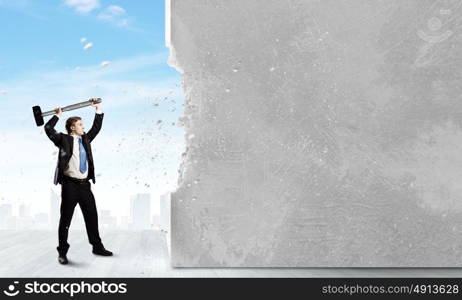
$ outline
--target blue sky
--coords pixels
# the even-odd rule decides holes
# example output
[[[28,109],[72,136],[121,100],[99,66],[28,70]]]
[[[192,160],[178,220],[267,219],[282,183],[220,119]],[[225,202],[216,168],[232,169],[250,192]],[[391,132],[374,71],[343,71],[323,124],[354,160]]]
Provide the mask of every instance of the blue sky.
[[[48,202],[50,189],[60,194],[60,186],[52,186],[53,172],[57,157],[56,149],[44,134],[43,128],[34,125],[31,106],[40,105],[44,111],[97,97],[103,98],[102,108],[105,114],[103,129],[93,143],[97,181],[93,188],[96,197],[103,207],[107,205],[118,215],[125,215],[130,195],[139,192],[151,193],[154,201],[160,195],[175,188],[181,156],[184,146],[184,129],[178,121],[182,114],[183,98],[180,85],[181,77],[175,69],[167,65],[169,50],[165,45],[164,1],[81,0],[0,0],[0,95],[0,155],[4,158],[0,162],[0,202],[24,202],[39,207],[36,197]],[[89,107],[65,113],[55,129],[64,133],[64,119],[77,114],[83,118],[86,131],[90,128],[94,115],[94,108]],[[28,188],[24,190],[24,182],[29,182]]]
[[[145,53],[157,53],[166,51],[164,44],[164,2],[160,0],[148,1],[125,1],[121,0],[109,1],[80,1],[81,3],[92,2],[99,5],[91,10],[79,10],[79,1],[50,0],[31,1],[19,0],[1,0],[0,5],[0,18],[2,22],[0,29],[0,43],[2,47],[0,54],[1,70],[0,79],[6,79],[28,73],[31,69],[38,70],[60,70],[64,68],[75,68],[76,66],[97,64],[105,60],[115,60]],[[145,72],[144,76],[155,74],[159,76],[174,75],[173,71],[167,65]],[[87,42],[93,42],[94,46],[90,51],[83,51],[80,38],[87,38]]]

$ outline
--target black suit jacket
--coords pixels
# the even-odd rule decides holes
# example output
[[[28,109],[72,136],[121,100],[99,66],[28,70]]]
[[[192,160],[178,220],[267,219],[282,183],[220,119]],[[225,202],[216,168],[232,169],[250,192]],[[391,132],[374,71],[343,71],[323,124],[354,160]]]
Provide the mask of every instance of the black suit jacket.
[[[50,139],[59,149],[58,161],[55,169],[54,182],[53,182],[56,186],[58,183],[62,184],[64,170],[67,166],[73,152],[74,139],[71,135],[59,132],[59,134],[54,128],[59,118],[55,115],[54,115],[44,126],[46,134]],[[88,178],[92,180],[95,184],[94,162],[92,154],[91,145],[92,140],[94,139],[101,129],[104,113],[99,114],[95,113],[95,117],[92,126],[88,132],[83,134],[82,139],[83,145],[86,151],[88,164]]]

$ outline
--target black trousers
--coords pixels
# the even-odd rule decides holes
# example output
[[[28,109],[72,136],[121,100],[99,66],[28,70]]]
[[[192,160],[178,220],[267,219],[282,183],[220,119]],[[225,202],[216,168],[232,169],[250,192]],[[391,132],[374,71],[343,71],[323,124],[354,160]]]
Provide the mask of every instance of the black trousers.
[[[103,247],[99,233],[98,226],[98,218],[96,205],[94,196],[91,190],[91,184],[89,180],[82,183],[73,181],[66,177],[62,181],[61,192],[60,219],[59,221],[58,234],[59,244],[57,248],[58,252],[61,253],[66,254],[70,246],[67,240],[69,229],[76,204],[79,203],[84,219],[89,243],[95,248]]]

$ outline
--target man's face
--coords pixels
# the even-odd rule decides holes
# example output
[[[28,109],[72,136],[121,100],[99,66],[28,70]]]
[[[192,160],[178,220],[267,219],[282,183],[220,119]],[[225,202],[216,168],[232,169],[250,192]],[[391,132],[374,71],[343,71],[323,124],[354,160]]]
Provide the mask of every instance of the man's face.
[[[71,127],[71,131],[72,129],[74,133],[80,136],[82,136],[84,132],[84,126],[82,120],[77,120]]]

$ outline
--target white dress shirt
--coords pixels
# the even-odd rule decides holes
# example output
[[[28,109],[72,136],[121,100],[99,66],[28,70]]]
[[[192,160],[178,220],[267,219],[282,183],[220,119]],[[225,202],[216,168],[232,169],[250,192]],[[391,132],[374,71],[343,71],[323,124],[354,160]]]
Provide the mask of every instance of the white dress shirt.
[[[70,133],[72,134],[70,135],[74,137],[73,151],[72,155],[67,166],[64,170],[64,174],[67,176],[75,178],[83,179],[87,177],[88,175],[88,159],[87,157],[86,166],[86,171],[83,173],[80,172],[80,151],[79,138],[82,138],[78,135]]]

